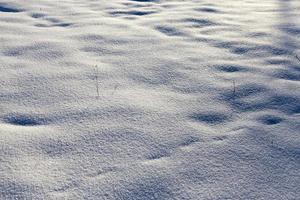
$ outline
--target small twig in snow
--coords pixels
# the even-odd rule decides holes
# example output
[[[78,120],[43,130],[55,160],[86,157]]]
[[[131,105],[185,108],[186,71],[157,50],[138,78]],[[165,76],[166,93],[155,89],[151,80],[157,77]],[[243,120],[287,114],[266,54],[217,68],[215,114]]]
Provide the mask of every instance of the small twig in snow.
[[[236,94],[236,83],[234,79],[233,81],[233,98],[235,98]]]
[[[300,63],[300,59],[298,55],[296,53],[295,56]]]
[[[96,87],[97,97],[98,99],[100,95],[99,94],[99,84],[98,80],[99,76],[98,78],[99,74],[98,65],[95,65],[95,75]]]

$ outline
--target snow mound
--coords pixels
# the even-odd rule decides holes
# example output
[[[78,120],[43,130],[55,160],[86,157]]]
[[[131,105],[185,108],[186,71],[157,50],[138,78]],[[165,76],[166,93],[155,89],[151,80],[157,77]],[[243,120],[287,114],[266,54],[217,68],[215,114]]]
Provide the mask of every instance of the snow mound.
[[[100,1],[89,0],[41,1],[0,0],[0,59],[1,63],[0,86],[0,199],[107,199],[111,200],[186,199],[298,199],[300,195],[300,89],[300,2],[296,0],[237,1],[231,0],[224,1],[194,0],[187,1],[173,0],[122,0]]]

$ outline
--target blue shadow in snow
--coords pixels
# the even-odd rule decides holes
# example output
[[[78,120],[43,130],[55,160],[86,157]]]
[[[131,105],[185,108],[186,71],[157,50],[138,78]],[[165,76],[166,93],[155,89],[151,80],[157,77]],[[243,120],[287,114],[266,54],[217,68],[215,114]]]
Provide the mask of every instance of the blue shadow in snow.
[[[21,12],[21,10],[11,7],[7,5],[1,4],[0,2],[0,12],[4,12],[13,13]]]

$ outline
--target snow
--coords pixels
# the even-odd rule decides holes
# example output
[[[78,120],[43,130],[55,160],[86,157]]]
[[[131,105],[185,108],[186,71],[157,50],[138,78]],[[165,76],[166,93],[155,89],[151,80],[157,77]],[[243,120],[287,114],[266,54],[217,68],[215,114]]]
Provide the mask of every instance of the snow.
[[[246,0],[242,1],[226,0],[113,0],[109,1],[81,0],[52,1],[48,0],[0,0],[0,186],[0,199],[107,199],[111,200],[186,199],[278,199],[297,200],[300,195],[300,58],[300,2],[296,0]]]

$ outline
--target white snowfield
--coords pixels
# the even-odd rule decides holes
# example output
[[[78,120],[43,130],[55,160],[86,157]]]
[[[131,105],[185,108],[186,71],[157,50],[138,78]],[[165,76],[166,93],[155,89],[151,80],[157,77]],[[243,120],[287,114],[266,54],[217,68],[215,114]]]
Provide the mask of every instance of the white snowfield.
[[[0,0],[0,200],[61,200],[226,200],[300,200],[300,0],[90,0]]]

